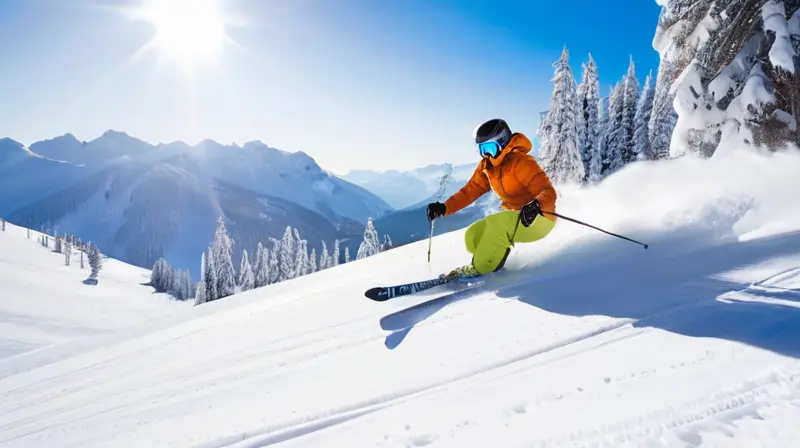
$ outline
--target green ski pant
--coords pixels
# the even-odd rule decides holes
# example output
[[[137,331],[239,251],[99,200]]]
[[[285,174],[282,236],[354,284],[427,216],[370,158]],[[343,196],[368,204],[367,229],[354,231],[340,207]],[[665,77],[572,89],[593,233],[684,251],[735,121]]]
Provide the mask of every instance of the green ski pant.
[[[465,243],[467,251],[473,255],[472,263],[474,268],[482,274],[495,271],[504,265],[511,246],[515,243],[527,243],[539,240],[547,236],[555,226],[555,221],[539,214],[528,228],[518,222],[519,211],[506,210],[485,217],[472,224],[465,233]]]

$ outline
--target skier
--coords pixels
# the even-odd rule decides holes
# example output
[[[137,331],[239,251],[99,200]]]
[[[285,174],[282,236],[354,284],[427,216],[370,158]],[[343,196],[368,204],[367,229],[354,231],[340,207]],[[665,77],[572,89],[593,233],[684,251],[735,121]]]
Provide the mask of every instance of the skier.
[[[472,277],[499,270],[504,266],[512,245],[537,241],[547,236],[555,226],[556,218],[551,215],[545,216],[542,212],[555,212],[556,192],[549,178],[532,156],[528,154],[532,148],[531,141],[522,133],[513,133],[504,119],[491,119],[478,126],[474,132],[474,139],[482,158],[467,184],[443,203],[437,202],[430,203],[426,209],[429,221],[458,212],[492,189],[499,196],[504,210],[481,219],[472,224],[465,233],[465,244],[467,251],[473,255],[471,263],[455,269],[442,277],[450,281],[459,277]]]

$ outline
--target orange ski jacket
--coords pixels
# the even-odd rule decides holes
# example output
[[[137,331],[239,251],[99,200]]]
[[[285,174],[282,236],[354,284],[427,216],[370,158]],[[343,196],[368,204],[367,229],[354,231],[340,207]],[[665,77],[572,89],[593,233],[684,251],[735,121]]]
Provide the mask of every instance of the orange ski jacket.
[[[548,176],[532,156],[528,154],[532,148],[531,142],[524,134],[514,133],[505,149],[496,159],[482,159],[479,163],[467,184],[445,201],[446,215],[450,215],[464,208],[492,189],[502,201],[502,208],[509,210],[520,210],[522,206],[536,199],[540,202],[541,210],[547,212],[555,212],[556,192]],[[543,215],[554,221],[555,217],[551,215]]]

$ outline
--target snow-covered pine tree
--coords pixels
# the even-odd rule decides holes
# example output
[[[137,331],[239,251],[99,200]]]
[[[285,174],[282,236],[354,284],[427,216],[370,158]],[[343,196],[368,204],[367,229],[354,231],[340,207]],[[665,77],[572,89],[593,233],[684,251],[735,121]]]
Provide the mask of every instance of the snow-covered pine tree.
[[[5,219],[1,218],[0,219],[0,231],[1,231],[5,232],[6,228],[6,223]]]
[[[151,270],[150,283],[154,288],[158,292],[162,292],[161,288],[163,277],[163,270],[162,266],[163,262],[163,258],[159,258],[155,261]]]
[[[171,295],[178,300],[183,300],[183,295],[182,278],[182,274],[181,270],[176,269],[169,265],[171,276],[171,283],[167,292]]]
[[[273,284],[281,281],[280,259],[281,247],[281,243],[276,239],[271,237],[269,238],[272,243],[272,249],[269,253],[268,272],[269,272],[268,279],[268,284]]]
[[[636,160],[636,153],[634,147],[635,117],[640,95],[640,84],[636,75],[634,62],[631,56],[628,70],[622,82],[623,86],[622,113],[622,129],[623,143],[621,149],[621,157],[623,166]]]
[[[255,286],[255,280],[251,264],[250,264],[248,255],[247,251],[243,249],[240,267],[240,272],[238,282],[238,286],[240,291],[245,291],[252,290]]]
[[[592,159],[599,156],[600,130],[600,104],[599,77],[596,64],[590,53],[588,63],[583,64],[583,73],[581,82],[578,87],[577,91],[579,136],[581,157],[584,165],[585,173],[583,181],[591,181]]]
[[[637,159],[641,160],[648,159],[651,153],[648,126],[650,119],[653,105],[654,93],[654,89],[651,85],[652,74],[650,72],[645,80],[644,86],[637,106],[634,122],[634,127],[633,148]]]
[[[206,303],[205,282],[202,278],[196,285],[195,296],[195,303],[194,301],[195,306],[201,304]]]
[[[389,250],[393,247],[393,244],[391,239],[388,234],[384,234],[384,242],[381,244],[380,249],[381,252]]]
[[[359,247],[357,254],[356,259],[362,259],[376,254],[380,252],[380,244],[378,234],[373,222],[372,218],[368,218],[367,224],[365,228],[363,240]]]
[[[194,296],[195,292],[193,288],[193,283],[191,277],[190,271],[187,269],[183,271],[184,279],[183,284],[185,289],[184,300],[188,300]]]
[[[258,273],[261,266],[261,253],[263,249],[263,245],[260,240],[257,245],[256,251],[254,253],[252,268],[254,279],[254,288],[258,286]]]
[[[623,166],[622,159],[622,150],[624,143],[624,137],[622,124],[624,91],[622,83],[617,83],[612,90],[608,100],[607,112],[603,122],[604,127],[601,142],[602,163],[601,170],[601,177],[606,177]]]
[[[678,116],[673,104],[674,96],[671,90],[675,69],[675,62],[663,59],[660,63],[655,86],[652,110],[650,120],[648,124],[649,152],[645,158],[649,160],[661,160],[669,158],[671,140]]]
[[[217,270],[215,264],[214,253],[211,246],[209,246],[204,255],[204,265],[203,276],[205,284],[204,287],[205,297],[205,301],[210,302],[220,298],[218,291]]]
[[[201,276],[200,280],[197,285],[196,289],[195,300],[195,306],[204,303],[208,302],[208,297],[206,293],[206,289],[207,281],[206,276],[207,272],[206,261],[206,251],[201,256]]]
[[[543,169],[554,183],[567,183],[578,184],[582,182],[585,177],[585,171],[579,147],[580,143],[576,110],[575,81],[568,60],[568,51],[565,46],[560,58],[554,65],[555,69],[554,86],[551,98],[549,111],[542,130],[541,160]]]
[[[213,245],[214,263],[216,270],[217,289],[216,290],[217,298],[223,298],[232,295],[236,292],[236,275],[232,260],[233,242],[228,233],[222,215],[218,218]]]
[[[317,260],[316,248],[312,248],[312,250],[308,260],[309,273],[314,273],[318,271]]]
[[[90,278],[97,279],[97,277],[102,268],[102,254],[97,246],[96,246],[89,241],[87,253],[88,259],[91,269]]]
[[[260,243],[259,241],[257,251],[257,259],[255,271],[254,287],[259,288],[269,284],[269,250]]]
[[[339,239],[336,239],[334,243],[334,249],[330,259],[330,267],[338,266],[340,263],[340,243]]]
[[[68,240],[64,242],[65,266],[69,266],[70,265],[72,249],[72,245],[69,240]]]
[[[774,150],[799,141],[797,121],[800,110],[800,80],[798,76],[798,41],[800,37],[800,2],[793,0],[733,0],[726,2],[707,0],[661,1],[662,10],[653,44],[661,56],[661,65],[674,70],[670,77],[670,86],[676,94],[674,102],[678,117],[670,144],[670,157],[676,157],[688,152],[710,157],[720,148],[737,148],[749,146],[760,146]]]
[[[297,243],[297,247],[295,255],[294,277],[300,277],[309,274],[307,242],[305,239],[300,238],[299,234],[296,230],[295,235]]]
[[[602,177],[603,156],[601,143],[601,139],[598,137],[598,144],[593,148],[593,152],[591,158],[589,170],[587,177],[587,182],[592,183],[596,183],[601,181],[603,176]]]
[[[62,239],[60,236],[56,236],[55,239],[55,243],[54,252],[58,253],[62,253],[63,252],[62,243]]]
[[[326,243],[323,239],[322,243],[322,250],[320,255],[319,264],[318,270],[321,271],[330,268],[330,259]]]
[[[345,263],[349,263],[351,258],[350,257],[349,246],[346,246],[345,249]]]
[[[284,281],[294,278],[296,257],[296,243],[293,236],[292,228],[288,225],[280,242],[279,265],[279,281]]]

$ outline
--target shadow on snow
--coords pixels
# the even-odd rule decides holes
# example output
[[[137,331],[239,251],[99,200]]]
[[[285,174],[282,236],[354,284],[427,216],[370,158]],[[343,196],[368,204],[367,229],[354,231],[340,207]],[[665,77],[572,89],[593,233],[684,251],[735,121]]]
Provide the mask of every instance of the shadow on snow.
[[[636,327],[652,327],[691,337],[716,338],[739,342],[800,359],[800,292],[792,290],[782,294],[783,301],[742,301],[725,299],[720,296],[747,289],[752,284],[723,279],[722,274],[780,257],[800,255],[800,231],[748,241],[711,244],[709,234],[684,235],[680,238],[662,237],[646,251],[637,246],[620,246],[618,240],[607,239],[580,245],[575,245],[522,270],[510,271],[486,281],[484,285],[454,292],[384,316],[380,323],[384,330],[393,331],[386,338],[385,345],[391,349],[397,348],[415,326],[450,304],[468,298],[477,292],[491,288],[501,298],[516,300],[553,313],[576,316],[602,315],[617,318],[634,319]],[[770,299],[770,293],[763,293],[763,298]]]

